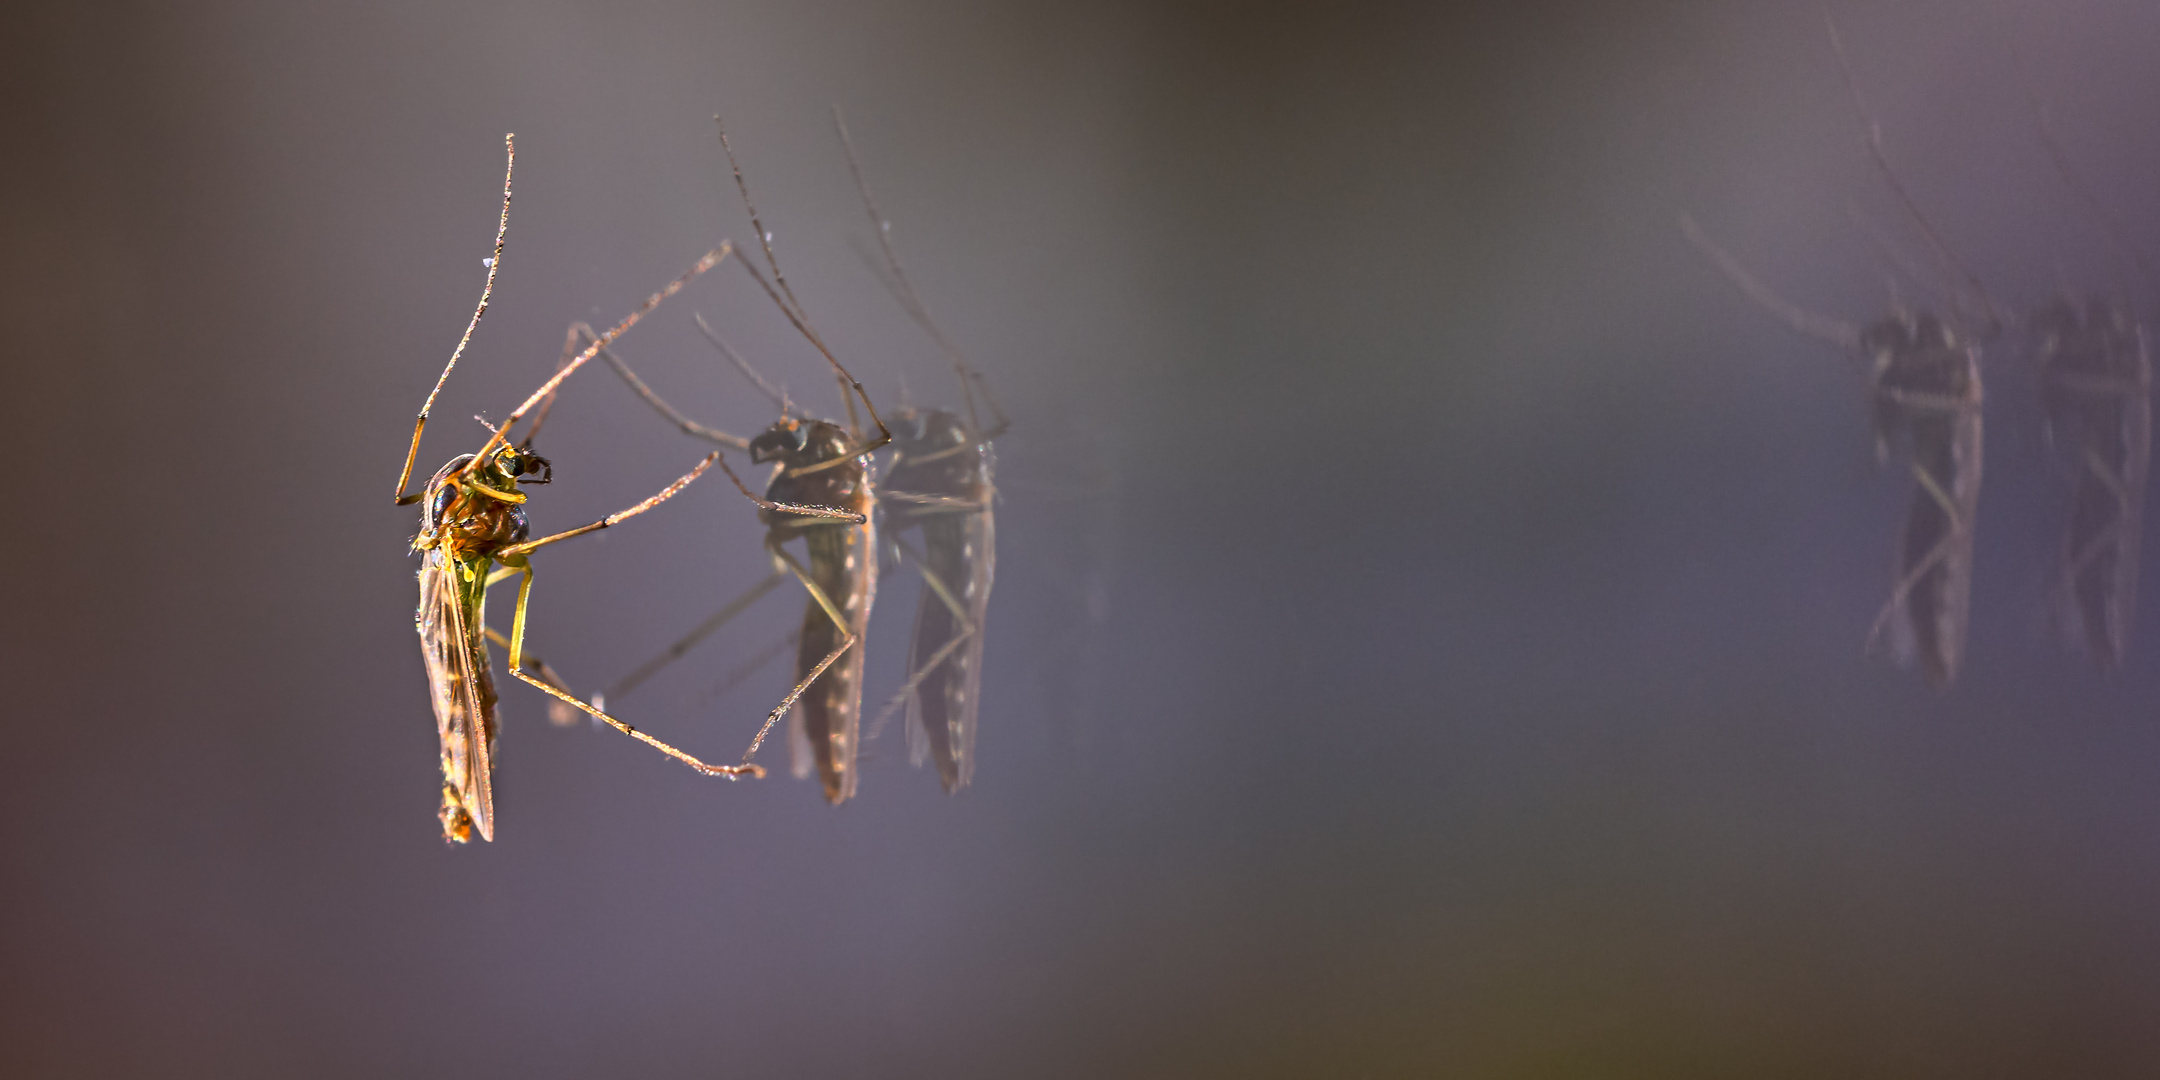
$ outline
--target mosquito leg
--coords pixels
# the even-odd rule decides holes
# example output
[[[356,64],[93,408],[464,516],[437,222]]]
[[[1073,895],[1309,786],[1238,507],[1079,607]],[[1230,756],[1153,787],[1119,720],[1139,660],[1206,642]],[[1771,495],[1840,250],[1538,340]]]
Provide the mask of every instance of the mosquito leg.
[[[543,546],[609,527],[651,509],[670,498],[696,479],[720,457],[719,451],[713,451],[689,473],[675,481],[655,495],[631,507],[584,526],[539,539],[506,546],[497,551],[498,558],[505,556],[515,557],[524,555]]]
[[[526,656],[526,662],[533,673],[553,687],[566,693],[572,692],[566,681],[557,673],[536,656]],[[549,721],[558,726],[567,726],[574,723],[578,714],[559,701],[550,701]],[[507,650],[510,645],[509,639],[491,627],[483,627],[483,631],[488,640]],[[489,577],[489,584],[518,572],[516,568],[502,567]]]
[[[699,699],[701,703],[722,696],[791,649],[798,647],[800,640],[800,627],[791,630],[778,641],[739,664],[710,689]]]
[[[888,489],[877,492],[879,499],[900,502],[926,508],[916,513],[959,512],[971,512],[978,513],[988,509],[988,502],[951,496],[943,496],[893,491]],[[908,459],[918,463],[939,455],[932,455],[928,457]]]
[[[505,141],[507,159],[502,209],[492,255],[487,262],[488,270],[482,296],[465,331],[417,416],[411,443],[396,489],[396,505],[408,505],[419,500],[423,493],[406,493],[424,428],[435,400],[461,356],[489,305],[506,238],[508,214],[512,195],[511,180],[514,169],[514,134],[506,134]]]
[[[509,647],[509,672],[515,677],[582,711],[626,735],[636,739],[706,775],[724,776],[733,779],[743,776],[762,778],[764,774],[762,767],[750,764],[719,766],[708,764],[611,716],[566,691],[523,671],[523,645],[533,574],[529,562],[519,567],[522,572]]]
[[[2120,506],[2127,507],[2132,500],[2126,479],[2118,473],[2095,451],[2088,449],[2085,460],[2088,466],[2107,489]]]
[[[694,320],[703,336],[729,359],[733,365],[765,395],[783,415],[803,415],[792,407],[784,390],[774,386],[744,358],[714,331],[701,314],[694,314]]]
[[[1941,507],[1949,519],[1950,527],[1943,539],[1930,549],[1927,555],[1898,581],[1891,596],[1872,624],[1867,639],[1871,648],[1895,612],[1901,609],[1910,593],[1928,575],[1946,561],[1963,535],[1967,525],[1960,510],[1939,481],[1916,461],[1913,470],[1917,481]]]
[[[792,470],[795,476],[833,467],[848,459],[874,451],[892,442],[892,433],[880,417],[861,384],[841,364],[810,327],[805,316],[780,294],[748,258],[739,261],[746,271],[761,287],[802,335],[827,359],[842,381],[863,403],[872,421],[879,429],[879,435],[830,460]]]
[[[1989,334],[2001,325],[2001,318],[1980,282],[1950,251],[1938,232],[1890,165],[1884,150],[1881,127],[1863,97],[1834,18],[1826,9],[1824,16],[1833,50],[1844,78],[1859,120],[1865,130],[1865,141],[1874,163],[1929,243],[1948,277],[1973,291]],[[1960,317],[1965,316],[1963,296],[1957,296],[1955,306]]]
[[[2076,581],[2101,556],[2126,544],[2129,531],[2136,526],[2129,512],[2133,502],[2126,481],[2111,469],[2098,454],[2088,451],[2085,463],[2109,491],[2116,504],[2117,523],[2092,538],[2071,554],[2062,575],[2062,589],[2071,590]]]
[[[810,326],[806,311],[792,292],[779,266],[771,244],[771,235],[762,224],[751,198],[746,180],[734,155],[720,116],[714,118],[720,142],[737,186],[779,288],[775,291],[749,258],[741,260],[744,267],[782,310],[791,323],[824,357],[846,385],[860,399],[880,432],[879,437],[834,460],[838,461],[872,451],[889,443],[892,438],[891,432],[881,419],[863,387],[841,364]]]
[[[833,117],[845,156],[884,259],[885,268],[872,267],[907,313],[938,345],[951,361],[961,384],[969,431],[977,441],[985,441],[1007,430],[1009,422],[981,379],[959,350],[934,321],[909,280],[891,241],[891,225],[876,204],[840,107],[834,104]],[[978,388],[996,418],[992,432],[984,432],[977,414],[975,394]]]
[[[763,509],[778,512],[792,513],[812,517],[837,519],[860,525],[866,520],[865,515],[853,511],[830,507],[776,502],[762,498],[751,491],[723,458],[719,463],[724,472],[744,496]],[[847,458],[834,459],[841,462]]]
[[[887,702],[872,722],[866,741],[877,737],[895,712],[914,696],[921,682],[934,672],[963,644],[978,633],[979,629],[948,584],[930,568],[921,555],[910,546],[896,538],[895,542],[914,564],[927,585],[948,609],[961,628],[960,632],[942,646],[909,677],[901,688]]]
[[[785,573],[775,566],[773,572],[694,628],[659,654],[621,679],[593,699],[604,708],[604,702],[624,696],[669,664],[678,659],[779,585],[785,578]]]
[[[732,245],[724,240],[721,245],[709,251],[681,275],[652,295],[608,332],[602,335],[559,370],[510,414],[503,423],[503,431],[507,432],[531,409],[549,396],[571,375],[603,348],[627,331],[664,301],[675,294],[732,252]],[[469,472],[504,441],[499,433],[483,444],[464,471]]]
[[[806,691],[857,639],[832,601],[792,554],[769,540],[767,549],[790,570],[841,632],[841,642],[829,653],[796,685],[776,708],[772,710],[744,753],[743,762],[746,767],[776,723],[788,713]]]
[[[1742,292],[1750,301],[1784,322],[1798,333],[1824,341],[1848,352],[1857,352],[1860,346],[1860,330],[1853,325],[1805,311],[1776,294],[1708,237],[1690,217],[1684,214],[1680,218],[1680,226],[1685,237],[1718,267]]]
[[[559,395],[559,390],[548,395],[529,424],[524,438],[519,445],[521,449],[530,449],[538,433],[546,421]],[[568,366],[580,345],[577,332],[584,324],[575,324],[566,335],[563,350],[558,362],[557,371]]]
[[[637,394],[657,411],[687,434],[740,451],[748,451],[748,440],[701,424],[690,419],[661,398],[622,360],[603,346],[599,351],[600,356]],[[589,341],[597,341],[587,325],[579,323],[572,326],[571,334]]]

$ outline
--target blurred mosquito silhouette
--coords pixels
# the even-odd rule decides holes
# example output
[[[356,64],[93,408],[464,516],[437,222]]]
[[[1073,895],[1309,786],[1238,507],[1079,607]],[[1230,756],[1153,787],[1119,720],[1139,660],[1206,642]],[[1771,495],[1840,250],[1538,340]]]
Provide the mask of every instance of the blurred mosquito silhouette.
[[[842,803],[856,792],[864,636],[874,601],[877,578],[874,483],[870,455],[894,438],[864,390],[824,344],[783,275],[723,126],[718,137],[771,272],[770,280],[747,258],[740,263],[801,335],[826,359],[838,378],[850,418],[848,425],[801,415],[774,391],[782,417],[748,441],[692,421],[658,396],[617,356],[610,365],[651,405],[689,435],[746,452],[751,464],[776,464],[763,499],[754,494],[722,459],[722,468],[745,497],[758,505],[767,532],[763,546],[777,570],[602,695],[622,696],[744,610],[791,573],[810,596],[798,634],[798,682],[760,727],[743,758],[747,764],[774,726],[800,703],[797,729],[831,803]],[[700,329],[762,387],[764,382],[700,319]],[[852,419],[858,397],[879,433],[866,440]],[[785,546],[799,537],[804,543],[808,566]]]
[[[1892,593],[1869,632],[1871,647],[1888,627],[1901,662],[1917,654],[1929,683],[1940,690],[1954,680],[1962,658],[1969,621],[1974,525],[1982,478],[1982,412],[1981,343],[2001,330],[2001,320],[1977,280],[1960,266],[1890,166],[1882,148],[1881,132],[1860,92],[1834,21],[1829,22],[1830,41],[1865,133],[1870,158],[1933,250],[1947,284],[1948,316],[1915,310],[1895,301],[1887,313],[1863,327],[1808,312],[1776,295],[1683,214],[1681,230],[1749,299],[1802,334],[1833,345],[1865,363],[1879,458],[1887,459],[1891,442],[1903,435],[1914,485],[1897,547]]]
[[[2029,347],[2039,373],[2048,438],[2071,461],[2070,501],[2053,589],[2055,619],[2067,637],[2079,643],[2099,669],[2111,670],[2124,660],[2136,609],[2144,499],[2152,452],[2152,370],[2145,331],[2126,301],[2099,293],[2075,296],[2066,288],[2061,296],[2036,310],[2027,321]],[[2052,117],[2026,72],[2041,144],[2065,187],[2147,292],[2160,277],[2127,240],[2119,223],[2074,166],[2054,132]]]
[[[894,453],[879,493],[889,544],[905,554],[924,579],[909,649],[907,680],[869,727],[873,739],[896,709],[906,707],[908,744],[912,761],[934,760],[944,789],[951,793],[969,784],[974,770],[986,612],[995,572],[994,455],[991,441],[1009,429],[1009,422],[977,372],[932,318],[912,286],[891,243],[891,227],[877,207],[840,109],[834,106],[834,121],[883,261],[867,260],[905,312],[945,353],[960,384],[964,413],[904,406],[895,415]],[[979,391],[995,419],[989,430],[982,427],[975,402]],[[911,526],[920,530],[923,548],[917,553],[900,535]]]
[[[718,457],[717,451],[651,498],[582,527],[531,540],[520,485],[552,482],[552,463],[530,451],[531,430],[524,443],[510,443],[511,428],[538,404],[545,409],[564,380],[658,305],[729,254],[727,243],[709,252],[566,364],[496,427],[478,451],[453,457],[415,493],[406,492],[430,410],[488,308],[506,237],[514,157],[514,136],[506,136],[506,171],[502,212],[482,297],[464,333],[420,411],[397,487],[396,505],[422,504],[420,529],[411,546],[424,557],[418,574],[420,597],[415,617],[437,717],[444,782],[440,817],[446,841],[466,842],[475,830],[488,841],[493,834],[492,755],[497,731],[496,700],[486,642],[484,612],[487,587],[512,575],[522,575],[507,648],[510,674],[708,775],[760,775],[755,766],[710,766],[574,697],[555,680],[526,673],[523,648],[533,572],[528,555],[541,547],[610,527],[666,501],[702,474]]]

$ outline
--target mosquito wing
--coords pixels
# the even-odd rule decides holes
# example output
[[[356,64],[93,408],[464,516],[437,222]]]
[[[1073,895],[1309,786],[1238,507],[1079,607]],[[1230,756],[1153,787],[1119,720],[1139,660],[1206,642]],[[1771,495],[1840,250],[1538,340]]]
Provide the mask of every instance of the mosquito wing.
[[[926,514],[920,519],[924,540],[924,569],[946,585],[967,615],[964,624],[934,587],[925,584],[910,645],[909,672],[922,672],[916,691],[907,702],[910,757],[919,765],[926,757],[936,762],[942,784],[949,793],[969,784],[973,774],[986,610],[995,572],[995,534],[993,513],[987,506],[975,512]]]
[[[835,624],[814,599],[806,607],[798,649],[798,678],[806,676],[851,634],[855,641],[807,688],[794,711],[802,715],[803,726],[827,800],[836,805],[853,796],[857,786],[857,763],[866,632],[876,587],[876,538],[871,518],[858,525],[824,525],[805,532],[811,576],[847,621],[845,628]]]
[[[1897,581],[1891,602],[1901,622],[1895,641],[1899,661],[1908,662],[1915,654],[1931,685],[1941,690],[1954,680],[1962,658],[1968,628],[1973,552],[1973,525],[1980,489],[1982,433],[1978,403],[1952,416],[1915,427],[1914,465],[1917,480],[1900,540]]]
[[[476,829],[483,840],[492,840],[491,750],[496,726],[494,711],[496,697],[480,636],[484,575],[469,583],[462,580],[458,563],[440,551],[429,551],[419,573],[420,601],[416,622],[421,641],[438,728],[444,784],[441,817],[446,840],[464,843]]]

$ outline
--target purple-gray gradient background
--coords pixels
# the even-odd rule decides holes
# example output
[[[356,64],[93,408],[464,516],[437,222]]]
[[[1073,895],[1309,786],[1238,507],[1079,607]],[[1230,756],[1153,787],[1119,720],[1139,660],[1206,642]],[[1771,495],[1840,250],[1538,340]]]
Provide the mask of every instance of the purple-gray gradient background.
[[[2102,679],[2053,642],[2041,615],[2062,498],[2023,367],[1996,354],[1969,666],[1944,695],[1861,647],[1884,591],[1902,484],[1874,465],[1858,383],[1836,359],[1750,308],[1676,234],[1683,208],[1799,302],[1857,319],[1886,302],[1885,272],[1847,210],[1894,228],[1812,3],[1514,4],[1485,15],[1356,5],[996,5],[238,4],[17,10],[0,57],[0,301],[12,341],[0,414],[12,512],[0,538],[10,716],[0,752],[0,1036],[9,1076],[1104,1076],[2138,1076],[2160,1071],[2160,612],[2151,588],[2129,670]],[[411,416],[468,316],[495,218],[502,132],[519,133],[518,194],[497,302],[437,411],[420,470],[457,453],[550,371],[568,320],[611,321],[744,220],[723,184],[709,115],[725,112],[799,292],[880,401],[943,399],[950,380],[848,248],[866,232],[824,109],[843,102],[920,287],[1011,408],[978,783],[949,799],[887,733],[845,808],[797,781],[711,782],[605,730],[549,728],[527,687],[505,686],[496,843],[446,851],[435,835],[436,752],[410,619],[414,515],[387,498]],[[1904,177],[2008,304],[2124,279],[2045,162],[2028,95],[2052,101],[2065,142],[2147,251],[2160,251],[2160,7],[2127,1],[1996,6],[1903,0],[1844,13],[1852,55]],[[541,557],[533,640],[583,688],[623,673],[760,573],[752,511],[715,476],[648,517]],[[622,351],[689,410],[741,430],[770,414],[695,338],[702,310],[820,409],[832,384],[739,274],[723,268],[628,335]],[[543,440],[559,482],[535,493],[536,528],[564,529],[645,496],[699,455],[598,366],[574,379]],[[785,683],[780,665],[716,698],[719,675],[799,616],[774,598],[622,710],[697,753],[732,755]],[[891,575],[870,646],[873,689],[894,687],[916,579]]]

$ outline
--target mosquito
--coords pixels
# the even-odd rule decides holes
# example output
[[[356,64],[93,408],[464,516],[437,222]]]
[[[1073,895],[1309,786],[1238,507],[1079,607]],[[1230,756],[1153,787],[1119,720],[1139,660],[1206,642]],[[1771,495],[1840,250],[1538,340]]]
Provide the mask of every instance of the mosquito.
[[[2066,293],[2028,318],[2032,354],[2039,372],[2049,443],[2062,446],[2073,463],[2070,510],[2064,529],[2054,589],[2058,621],[2104,672],[2122,664],[2135,615],[2144,502],[2152,444],[2152,368],[2145,331],[2126,303],[2098,293],[2076,298]],[[2076,170],[2054,134],[2048,107],[2032,92],[2040,139],[2054,167],[2085,213],[2148,287],[2158,277],[2149,263],[2127,242],[2113,215]]]
[[[2144,499],[2152,440],[2152,370],[2144,332],[2124,305],[2096,296],[2077,301],[2065,297],[2041,309],[2031,320],[2050,439],[2066,446],[2076,465],[2069,516],[2064,529],[2056,588],[2065,628],[2079,636],[2092,660],[2104,671],[2122,663],[2134,615]]]
[[[1833,20],[1829,36],[1862,125],[1871,159],[1930,244],[1951,286],[1949,318],[1894,302],[1887,313],[1862,327],[1805,311],[1778,296],[1683,214],[1681,230],[1748,298],[1798,332],[1834,346],[1864,363],[1879,461],[1888,459],[1890,443],[1903,436],[1914,485],[1896,545],[1893,591],[1868,632],[1871,647],[1889,627],[1900,660],[1917,655],[1929,685],[1942,690],[1954,680],[1962,660],[1969,622],[1974,529],[1982,476],[1982,407],[1981,342],[2000,330],[2001,321],[1975,278],[1963,271],[1889,165],[1877,123],[1865,105]],[[1977,300],[1977,318],[1965,311],[1967,288]]]
[[[763,547],[777,570],[608,691],[605,698],[624,694],[755,602],[787,575],[793,575],[808,595],[797,646],[797,683],[756,733],[743,759],[747,764],[776,724],[799,705],[798,728],[829,802],[839,804],[857,791],[864,636],[874,602],[877,580],[876,497],[871,454],[894,439],[865,391],[825,345],[783,275],[723,126],[718,136],[770,270],[770,279],[748,258],[739,262],[800,334],[826,359],[840,382],[851,420],[848,424],[803,416],[778,396],[782,417],[747,441],[690,420],[650,389],[618,356],[610,364],[648,403],[689,435],[745,452],[750,463],[775,465],[762,498],[753,493],[723,458],[719,464],[741,493],[757,505],[766,533]],[[858,398],[879,432],[865,439],[852,421]],[[701,319],[700,328],[724,351],[734,354]],[[787,545],[802,539],[805,557],[798,557]],[[738,367],[763,382],[738,356]]]
[[[924,580],[908,651],[908,678],[869,727],[873,738],[896,710],[904,706],[910,758],[917,765],[932,759],[947,793],[968,785],[974,770],[986,612],[995,574],[994,439],[1010,429],[1009,421],[958,348],[932,318],[908,279],[891,240],[891,226],[876,204],[840,108],[833,107],[834,122],[882,258],[871,264],[903,310],[945,353],[960,384],[964,413],[904,406],[895,416],[894,451],[878,496],[890,545],[905,554]],[[981,426],[976,403],[978,391],[995,418],[990,429]],[[901,537],[909,527],[920,530],[923,548],[919,553]]]
[[[545,546],[610,527],[661,504],[699,477],[717,458],[717,451],[649,499],[590,524],[531,540],[521,485],[551,483],[552,463],[523,445],[509,442],[510,431],[536,404],[543,407],[572,373],[664,301],[730,254],[728,243],[713,249],[586,349],[565,363],[491,433],[478,451],[453,457],[415,493],[406,492],[431,408],[489,306],[506,239],[515,151],[514,136],[506,136],[506,170],[502,211],[482,297],[461,339],[418,414],[409,451],[397,483],[396,505],[421,504],[420,528],[411,549],[422,555],[416,621],[437,719],[444,782],[439,816],[447,842],[467,842],[476,831],[484,841],[493,839],[492,766],[497,729],[496,698],[485,641],[501,637],[485,629],[484,614],[488,586],[521,574],[511,632],[504,644],[511,675],[710,776],[763,775],[756,766],[711,766],[587,704],[563,688],[527,672],[523,648],[533,575],[529,554]]]

